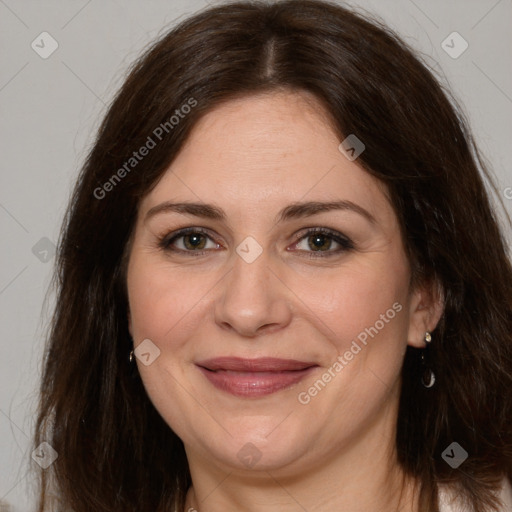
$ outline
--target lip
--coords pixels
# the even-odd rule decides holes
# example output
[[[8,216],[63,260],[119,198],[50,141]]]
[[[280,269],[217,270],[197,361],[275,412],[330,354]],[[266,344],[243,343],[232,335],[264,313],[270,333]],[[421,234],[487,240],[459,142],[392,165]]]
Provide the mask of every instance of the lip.
[[[247,359],[232,357],[220,357],[195,363],[205,377],[217,388],[239,397],[259,397],[266,396],[287,388],[299,382],[312,372],[319,365],[315,363],[290,359],[268,358]]]

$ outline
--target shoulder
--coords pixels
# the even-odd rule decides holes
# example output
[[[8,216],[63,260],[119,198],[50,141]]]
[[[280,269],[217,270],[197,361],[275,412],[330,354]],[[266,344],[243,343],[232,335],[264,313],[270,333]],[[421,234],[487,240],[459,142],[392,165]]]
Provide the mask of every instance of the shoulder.
[[[439,493],[439,508],[440,512],[469,512],[468,509],[461,505],[452,489],[446,486],[440,486]],[[500,512],[512,512],[512,484],[506,479],[504,479],[499,496],[504,506],[500,510]]]

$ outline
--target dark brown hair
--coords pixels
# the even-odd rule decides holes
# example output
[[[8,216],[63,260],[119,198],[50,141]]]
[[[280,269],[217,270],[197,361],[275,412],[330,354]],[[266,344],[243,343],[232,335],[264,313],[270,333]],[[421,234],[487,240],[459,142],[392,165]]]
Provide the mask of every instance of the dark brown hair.
[[[512,479],[512,320],[511,313],[512,273],[504,243],[481,176],[488,176],[462,114],[423,62],[390,30],[378,22],[331,3],[312,0],[289,0],[280,2],[244,2],[222,5],[196,14],[180,24],[152,46],[134,66],[107,113],[72,196],[60,240],[56,273],[57,301],[48,341],[34,444],[47,440],[60,456],[41,476],[39,511],[62,510],[80,512],[161,512],[184,506],[184,498],[191,481],[183,445],[154,408],[127,357],[133,345],[128,332],[125,263],[139,203],[170,165],[200,117],[221,103],[242,96],[282,89],[310,92],[324,105],[341,140],[353,133],[367,145],[357,162],[368,172],[386,184],[399,219],[412,266],[414,283],[439,283],[445,297],[445,312],[433,336],[430,361],[438,379],[432,389],[421,387],[418,351],[409,347],[405,358],[396,443],[399,463],[421,483],[420,511],[436,512],[438,483],[451,483],[474,511],[494,510],[493,492],[503,475]],[[440,455],[455,440],[470,454],[462,466],[453,470]],[[131,156],[163,125],[162,140],[134,165],[126,166]],[[194,106],[176,122],[169,119],[186,104]],[[55,507],[49,506],[51,493],[58,497]]]

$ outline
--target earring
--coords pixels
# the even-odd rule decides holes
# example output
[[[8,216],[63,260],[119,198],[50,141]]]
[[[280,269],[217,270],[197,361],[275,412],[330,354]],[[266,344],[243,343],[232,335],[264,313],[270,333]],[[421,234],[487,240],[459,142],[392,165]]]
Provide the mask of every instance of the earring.
[[[428,352],[429,348],[428,348],[432,340],[431,334],[427,331],[425,334],[425,341],[426,345],[421,354],[421,360],[422,374],[421,381],[424,387],[428,389],[434,386],[436,380],[435,375],[433,371],[427,363],[425,355]]]
[[[132,363],[134,359],[134,350],[131,350],[129,354],[129,362]]]

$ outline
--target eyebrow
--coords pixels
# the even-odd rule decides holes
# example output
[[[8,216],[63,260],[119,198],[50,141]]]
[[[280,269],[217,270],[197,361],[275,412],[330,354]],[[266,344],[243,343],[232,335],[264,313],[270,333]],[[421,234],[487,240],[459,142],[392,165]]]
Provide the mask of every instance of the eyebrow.
[[[377,221],[372,214],[362,207],[350,201],[344,200],[327,202],[315,201],[293,203],[287,206],[280,211],[276,218],[276,223],[296,219],[307,217],[324,212],[336,210],[351,211],[357,213],[373,224]],[[174,202],[165,202],[151,208],[147,213],[145,217],[145,222],[155,215],[170,212],[210,219],[215,220],[224,221],[228,218],[222,209],[211,204],[204,203],[184,202],[172,203]]]

